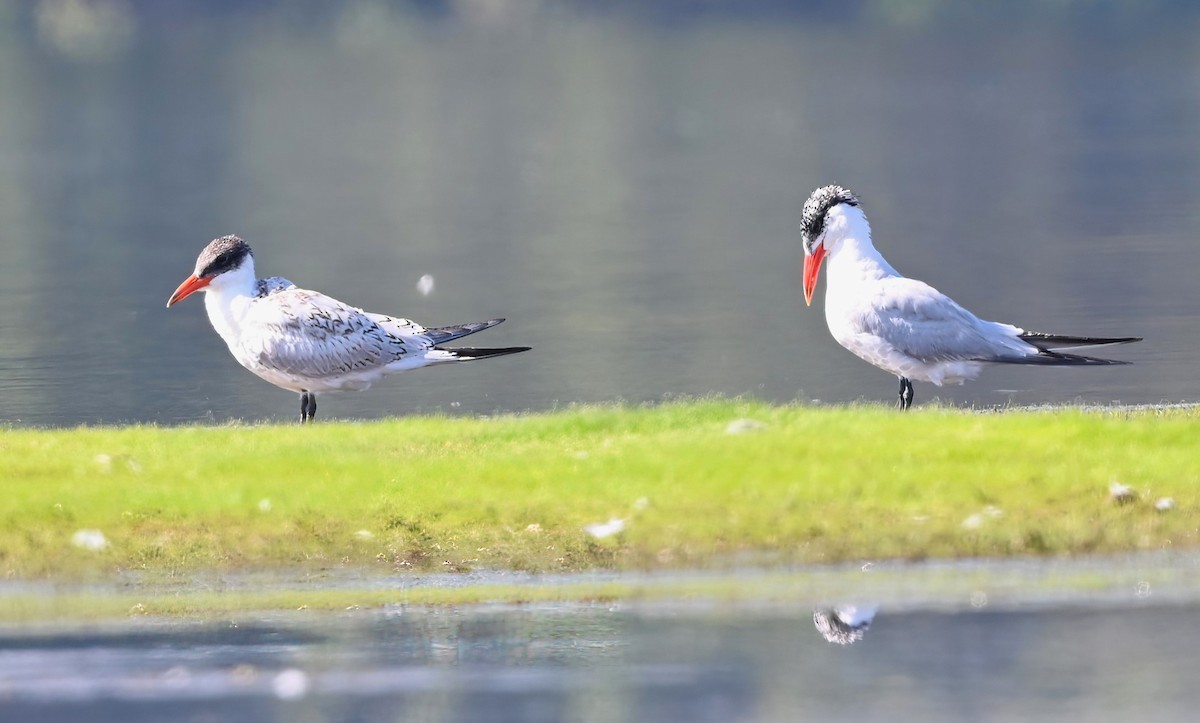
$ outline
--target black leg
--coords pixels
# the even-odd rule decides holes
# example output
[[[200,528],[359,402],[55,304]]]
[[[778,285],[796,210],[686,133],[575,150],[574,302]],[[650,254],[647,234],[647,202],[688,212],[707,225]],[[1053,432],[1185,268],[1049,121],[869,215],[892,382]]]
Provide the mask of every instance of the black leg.
[[[904,377],[900,377],[900,386],[898,408],[905,411],[911,407],[914,391],[910,380]]]
[[[309,421],[309,414],[310,394],[306,391],[302,392],[301,401],[301,425]]]
[[[314,422],[317,408],[316,400],[317,396],[315,392],[310,392],[308,398],[308,419],[309,423]]]

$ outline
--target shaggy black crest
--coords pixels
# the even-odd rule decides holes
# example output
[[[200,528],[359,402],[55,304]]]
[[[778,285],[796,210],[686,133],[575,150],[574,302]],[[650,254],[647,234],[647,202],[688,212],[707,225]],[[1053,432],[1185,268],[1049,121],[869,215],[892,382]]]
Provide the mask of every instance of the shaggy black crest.
[[[202,278],[216,276],[232,270],[241,264],[245,257],[253,255],[248,243],[234,235],[228,235],[214,240],[202,251],[197,260],[197,276]]]
[[[802,239],[806,249],[811,250],[812,244],[822,231],[824,227],[826,214],[831,208],[843,203],[853,206],[859,206],[859,200],[850,190],[836,185],[829,185],[817,189],[812,193],[804,205],[802,217]]]

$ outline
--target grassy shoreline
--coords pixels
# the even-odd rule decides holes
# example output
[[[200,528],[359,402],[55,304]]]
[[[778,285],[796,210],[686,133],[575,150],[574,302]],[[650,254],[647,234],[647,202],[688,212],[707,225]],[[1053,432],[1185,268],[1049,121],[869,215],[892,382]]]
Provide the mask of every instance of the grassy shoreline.
[[[735,400],[698,400],[649,407],[589,406],[546,413],[484,418],[419,417],[373,422],[326,422],[310,427],[263,425],[161,428],[149,426],[0,431],[0,470],[7,492],[0,500],[0,572],[17,579],[98,580],[123,571],[165,576],[278,567],[361,567],[376,570],[462,570],[481,568],[557,572],[599,568],[648,569],[710,566],[743,554],[768,554],[780,563],[825,563],[845,560],[1097,553],[1198,546],[1200,533],[1193,516],[1200,466],[1192,438],[1200,413],[1194,409],[1008,411],[997,415],[927,407],[902,416],[887,408],[779,406]],[[1129,485],[1142,496],[1136,504],[1116,505],[1107,496],[1113,482]],[[585,526],[621,519],[625,530],[602,539],[591,536]],[[749,419],[758,427],[730,434],[730,423]],[[1154,498],[1174,497],[1173,510],[1155,511]],[[80,530],[98,530],[104,539],[81,537]]]

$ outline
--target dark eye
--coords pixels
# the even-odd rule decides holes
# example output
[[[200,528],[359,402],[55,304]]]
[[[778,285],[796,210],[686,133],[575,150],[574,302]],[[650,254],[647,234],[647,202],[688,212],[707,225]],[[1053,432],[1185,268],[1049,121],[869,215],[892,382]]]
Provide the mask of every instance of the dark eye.
[[[220,273],[228,267],[231,261],[229,253],[225,252],[218,255],[203,269],[202,276],[214,276]]]

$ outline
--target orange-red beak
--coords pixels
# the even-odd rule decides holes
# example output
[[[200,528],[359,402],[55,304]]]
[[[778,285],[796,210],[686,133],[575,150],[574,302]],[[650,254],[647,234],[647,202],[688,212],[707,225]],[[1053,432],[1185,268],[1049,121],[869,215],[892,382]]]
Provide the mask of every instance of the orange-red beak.
[[[806,305],[811,305],[811,301],[818,281],[821,265],[826,255],[826,251],[823,244],[816,245],[811,254],[805,256],[804,262],[803,279],[803,287]]]
[[[198,277],[191,275],[176,289],[167,302],[167,307],[169,307],[185,298],[209,285],[212,279],[211,277]]]

